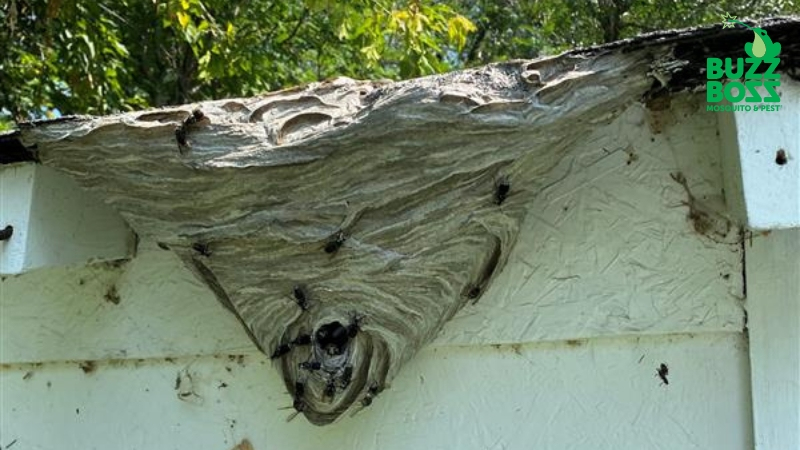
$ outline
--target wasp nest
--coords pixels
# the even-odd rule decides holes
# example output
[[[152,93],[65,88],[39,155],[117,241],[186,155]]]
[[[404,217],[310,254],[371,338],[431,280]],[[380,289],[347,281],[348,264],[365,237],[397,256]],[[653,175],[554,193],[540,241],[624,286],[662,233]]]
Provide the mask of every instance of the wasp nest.
[[[506,262],[524,216],[526,203],[543,187],[542,175],[555,166],[570,144],[611,119],[652,84],[647,76],[649,53],[631,52],[589,58],[569,55],[533,62],[518,62],[393,84],[338,80],[247,99],[208,102],[190,107],[29,125],[21,133],[26,144],[37,144],[40,162],[64,170],[115,207],[143,239],[153,240],[177,253],[241,321],[257,345],[276,363],[296,408],[314,424],[329,424],[346,412],[369,405],[411,357],[460,309],[479,300]],[[537,73],[534,85],[523,74]]]

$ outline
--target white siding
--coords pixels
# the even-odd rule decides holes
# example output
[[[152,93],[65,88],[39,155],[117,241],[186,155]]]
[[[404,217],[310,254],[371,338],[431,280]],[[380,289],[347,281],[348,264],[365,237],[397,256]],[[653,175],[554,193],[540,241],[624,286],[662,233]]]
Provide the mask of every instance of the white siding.
[[[4,394],[3,446],[16,439],[15,449],[195,449],[228,450],[245,438],[256,450],[382,449],[587,449],[596,450],[647,449],[752,450],[746,346],[740,334],[715,334],[597,340],[572,347],[564,343],[493,347],[489,346],[429,348],[421,352],[367,410],[327,427],[314,427],[299,417],[288,423],[290,399],[267,359],[254,353],[243,358],[240,363],[225,356],[101,364],[87,375],[75,363],[8,369],[1,374]],[[663,361],[670,366],[669,385],[663,385],[656,375],[656,367]],[[178,392],[196,392],[180,400]],[[179,375],[182,379],[180,390],[174,389]]]
[[[748,299],[750,350],[756,450],[785,449],[800,449],[800,229],[775,231],[754,237],[747,250]]]
[[[10,240],[0,243],[0,274],[16,274],[40,268],[87,263],[125,258],[133,252],[135,236],[118,214],[98,199],[82,190],[74,180],[51,168],[30,164],[17,164],[0,168],[0,228],[10,225],[14,227],[14,232]]]
[[[0,286],[2,417],[0,424],[0,447],[15,441],[14,449],[165,448],[229,449],[247,438],[255,449],[437,449],[655,449],[750,450],[753,446],[748,355],[743,329],[741,248],[735,228],[726,228],[717,117],[704,111],[701,99],[676,98],[670,110],[652,113],[635,106],[573,151],[551,174],[532,206],[509,264],[478,304],[465,308],[433,343],[412,360],[368,410],[328,427],[316,428],[299,417],[286,424],[290,398],[270,362],[256,352],[239,325],[169,252],[143,241],[138,256],[129,264],[44,269],[3,280]],[[682,171],[698,208],[711,218],[701,233],[688,217],[688,192],[669,175]],[[658,365],[669,366],[668,386],[655,375]],[[88,374],[78,366],[83,360],[100,360]],[[189,392],[187,382],[198,396],[179,397],[178,392]],[[180,390],[175,391],[176,376],[182,378]]]
[[[741,166],[741,173],[748,224],[753,229],[766,229],[795,228],[800,227],[800,84],[787,76],[783,76],[778,91],[781,96],[780,110],[775,112],[753,112],[741,111],[734,113]],[[776,162],[777,152],[783,150],[787,161],[781,165]]]

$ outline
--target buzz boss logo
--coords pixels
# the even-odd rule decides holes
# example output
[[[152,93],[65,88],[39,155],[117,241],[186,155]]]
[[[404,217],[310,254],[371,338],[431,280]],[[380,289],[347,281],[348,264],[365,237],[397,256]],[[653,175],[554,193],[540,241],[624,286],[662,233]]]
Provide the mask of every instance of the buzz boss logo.
[[[731,103],[741,102],[750,103],[779,103],[781,99],[776,89],[780,84],[780,74],[774,73],[780,61],[777,56],[781,49],[781,44],[772,42],[765,30],[758,28],[754,28],[735,20],[737,18],[726,15],[723,24],[723,28],[733,27],[735,23],[741,25],[754,32],[754,41],[745,43],[744,48],[747,58],[724,58],[707,58],[707,103],[707,111],[722,111],[740,110],[749,111],[779,111],[781,105],[770,104],[750,105],[711,105],[726,100]]]

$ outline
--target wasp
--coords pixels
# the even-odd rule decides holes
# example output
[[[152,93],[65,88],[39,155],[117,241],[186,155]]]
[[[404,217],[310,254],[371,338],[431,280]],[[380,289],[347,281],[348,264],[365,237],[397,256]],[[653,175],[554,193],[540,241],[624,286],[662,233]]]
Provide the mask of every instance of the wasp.
[[[380,392],[379,386],[375,383],[372,384],[365,395],[361,402],[364,407],[371,405],[374,399]]]
[[[779,165],[785,165],[788,161],[787,155],[785,150],[783,149],[779,149],[776,153],[775,163]]]
[[[363,316],[358,316],[357,314],[353,314],[350,324],[346,327],[349,338],[354,338],[361,329],[360,326],[362,319],[363,321]]]
[[[280,344],[273,353],[270,357],[271,359],[275,359],[280,357],[290,352],[292,348],[290,344]]]
[[[347,239],[343,231],[339,230],[328,240],[324,247],[324,251],[329,254],[334,254],[340,249]]]
[[[302,334],[304,335],[299,335],[290,343],[294,346],[300,346],[307,345],[311,344],[311,336],[308,334]]]
[[[325,388],[324,395],[327,398],[333,398],[336,392],[336,386],[333,378],[330,378],[327,383]]]
[[[12,225],[7,225],[6,227],[1,230],[0,231],[0,241],[4,241],[10,239],[13,234],[14,229]]]
[[[352,379],[353,367],[351,366],[346,366],[342,375],[340,378],[340,381],[342,389],[345,389],[350,383]]]
[[[179,152],[182,153],[184,148],[190,148],[189,144],[187,140],[187,133],[184,127],[180,126],[175,129],[175,134],[176,140],[178,144]]]
[[[665,363],[661,363],[658,369],[657,370],[657,375],[662,381],[665,385],[668,385],[669,383],[667,376],[669,374],[669,370],[667,365]]]
[[[489,283],[499,263],[501,254],[501,241],[495,236],[493,250],[484,264],[480,275],[480,279],[475,283],[469,284],[464,290],[462,295],[466,296],[469,299],[473,300],[473,304],[475,304],[484,291],[488,288]]]
[[[294,408],[295,412],[288,416],[285,420],[288,422],[294,419],[297,415],[305,410],[307,405],[304,397],[305,395],[305,384],[300,381],[296,381],[293,394],[293,401],[292,408]],[[287,408],[280,408],[283,409],[289,409]]]
[[[305,391],[305,384],[300,381],[296,381],[294,393],[293,406],[296,411],[301,412],[305,410],[306,403],[304,399]]]
[[[184,149],[192,148],[187,138],[189,127],[204,119],[205,117],[204,113],[199,109],[195,109],[175,130],[175,135],[179,150],[182,155]]]
[[[308,292],[305,286],[301,285],[295,285],[293,289],[293,295],[297,304],[303,311],[307,311],[309,307],[309,297]]]
[[[192,249],[194,250],[199,254],[205,257],[210,257],[212,253],[207,243],[197,242],[192,245]]]
[[[321,369],[321,363],[317,361],[306,361],[308,362],[303,362],[299,363],[299,368],[302,369],[309,371],[316,371]]]
[[[187,127],[196,123],[200,121],[205,118],[204,114],[199,108],[193,110],[190,116],[185,119],[183,125]]]
[[[481,290],[480,286],[476,285],[470,285],[465,295],[468,299],[475,300],[479,298],[481,294]]]
[[[511,186],[510,182],[506,176],[502,176],[498,181],[495,188],[494,200],[495,204],[500,205],[505,201],[509,193]]]

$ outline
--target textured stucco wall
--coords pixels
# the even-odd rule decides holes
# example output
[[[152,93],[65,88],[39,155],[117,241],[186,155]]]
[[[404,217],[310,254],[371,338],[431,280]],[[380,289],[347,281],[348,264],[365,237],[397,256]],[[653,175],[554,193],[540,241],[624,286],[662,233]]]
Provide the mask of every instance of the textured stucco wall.
[[[752,449],[748,357],[743,328],[741,247],[737,228],[726,221],[716,115],[705,112],[698,98],[679,97],[668,110],[648,111],[638,105],[576,147],[549,175],[544,188],[532,202],[508,265],[477,304],[462,309],[433,344],[414,358],[369,409],[326,428],[311,427],[301,416],[286,424],[291,402],[276,371],[255,349],[237,323],[171,253],[144,241],[136,258],[127,264],[43,269],[2,280],[0,301],[2,410],[0,446],[18,448],[202,448],[226,450],[247,438],[256,450],[282,448],[642,449]],[[670,366],[667,386],[655,374],[661,362]],[[686,187],[675,180],[681,171]]]

